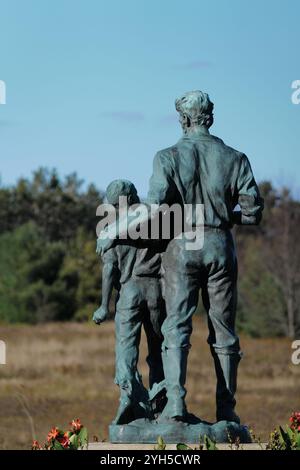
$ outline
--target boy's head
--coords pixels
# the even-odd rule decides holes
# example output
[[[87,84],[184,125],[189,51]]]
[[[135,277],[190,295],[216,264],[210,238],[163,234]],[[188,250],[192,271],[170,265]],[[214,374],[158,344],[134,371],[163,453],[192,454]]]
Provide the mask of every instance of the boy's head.
[[[121,196],[127,198],[128,205],[132,205],[140,202],[136,189],[133,183],[127,180],[118,179],[111,182],[106,190],[106,196],[107,202],[115,207],[119,207],[119,199]]]

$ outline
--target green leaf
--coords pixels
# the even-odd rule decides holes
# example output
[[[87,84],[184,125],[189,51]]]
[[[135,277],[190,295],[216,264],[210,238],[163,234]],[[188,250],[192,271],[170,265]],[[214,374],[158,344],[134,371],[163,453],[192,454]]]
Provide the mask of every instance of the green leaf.
[[[291,429],[291,428],[287,426],[287,434],[291,442],[295,440],[295,431]]]
[[[286,450],[291,450],[291,441],[288,434],[283,429],[280,425],[279,428],[279,439],[281,444],[283,445],[285,451]]]
[[[75,434],[74,434],[69,438],[72,448],[73,448],[77,450],[79,446],[80,441],[79,440],[79,436]]]
[[[176,447],[177,450],[193,450],[192,448],[187,445],[183,443],[178,443]]]
[[[218,450],[218,449],[215,442],[206,435],[204,437],[204,443],[207,450]]]
[[[79,440],[79,444],[81,448],[88,447],[88,431],[86,427],[82,427],[78,435]]]
[[[166,446],[166,445],[162,437],[160,435],[157,440],[157,447],[156,445],[155,450],[165,450]]]
[[[300,432],[296,432],[298,433],[295,433],[296,449],[296,450],[300,450]]]
[[[54,441],[53,439],[52,445],[52,449],[55,450],[65,450],[63,446],[55,439]]]

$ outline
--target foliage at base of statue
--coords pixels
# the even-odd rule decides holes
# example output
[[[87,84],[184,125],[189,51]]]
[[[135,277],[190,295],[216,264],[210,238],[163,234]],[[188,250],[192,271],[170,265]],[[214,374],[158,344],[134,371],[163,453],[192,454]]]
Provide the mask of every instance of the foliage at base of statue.
[[[181,443],[177,444],[176,449],[179,450],[219,450],[217,447],[216,442],[214,441],[206,435],[204,435],[203,441],[203,443],[201,439],[198,448],[192,448],[189,446],[183,443]]]
[[[207,436],[205,435],[203,439],[203,443],[201,440],[198,448],[192,448],[186,444],[182,443],[178,443],[176,447],[177,450],[204,450],[202,449],[211,450],[218,450],[216,443]],[[164,440],[160,435],[157,440],[157,445],[153,448],[156,450],[166,450],[166,444]]]
[[[300,450],[300,412],[293,412],[290,418],[290,424],[285,427],[285,430],[280,426],[271,433],[267,446],[267,450],[285,450],[289,451],[294,450]]]
[[[165,450],[166,448],[166,444],[161,436],[159,436],[157,440],[157,444],[154,448],[154,450]]]
[[[67,432],[56,427],[53,427],[49,432],[47,436],[47,441],[41,445],[37,440],[34,440],[32,444],[32,450],[74,450],[83,449],[88,447],[88,434],[87,429],[81,423],[79,419],[73,419],[70,424],[70,428]]]
[[[286,450],[284,451],[300,450],[300,411],[296,412],[293,412],[289,419],[289,425],[286,425],[284,429],[280,426],[271,433],[266,447],[261,441],[259,437],[258,439],[251,429],[250,431],[252,441],[258,445],[261,450]],[[219,450],[215,441],[206,436],[200,442],[198,447],[193,448],[184,443],[178,443],[176,447],[177,450]],[[228,450],[244,450],[239,438],[233,441],[231,437],[228,433]],[[154,449],[157,450],[166,450],[166,444],[161,436],[157,439],[157,444]]]

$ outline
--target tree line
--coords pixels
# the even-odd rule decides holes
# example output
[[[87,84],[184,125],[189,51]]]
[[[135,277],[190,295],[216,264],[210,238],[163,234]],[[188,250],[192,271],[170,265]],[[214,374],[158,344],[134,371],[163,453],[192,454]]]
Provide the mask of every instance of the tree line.
[[[30,323],[73,320],[87,321],[99,304],[101,293],[101,264],[95,252],[96,238],[95,230],[97,222],[96,208],[103,200],[103,193],[93,185],[85,186],[75,173],[61,179],[56,171],[41,168],[29,179],[20,178],[12,187],[0,186],[0,322],[15,323]],[[263,220],[259,227],[238,227],[234,229],[239,261],[239,292],[237,321],[238,329],[256,337],[275,336],[287,336],[294,337],[300,334],[300,248],[298,240],[298,232],[300,225],[300,203],[287,188],[276,188],[269,182],[262,182],[259,187],[265,200]]]

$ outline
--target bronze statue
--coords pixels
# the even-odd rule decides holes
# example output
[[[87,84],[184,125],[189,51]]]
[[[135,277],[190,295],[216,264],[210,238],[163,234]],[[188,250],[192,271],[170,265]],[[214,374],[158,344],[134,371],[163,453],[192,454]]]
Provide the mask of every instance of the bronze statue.
[[[147,200],[148,205],[155,204],[159,207],[163,204],[171,205],[176,203],[183,207],[187,205],[204,205],[203,220],[204,244],[199,250],[187,250],[186,233],[170,240],[162,257],[162,264],[166,318],[162,325],[162,355],[167,403],[156,422],[166,430],[170,425],[187,424],[186,430],[200,425],[187,411],[185,403],[185,386],[188,354],[192,329],[192,317],[197,307],[199,291],[201,291],[203,303],[208,315],[209,336],[208,340],[214,360],[217,380],[216,395],[216,416],[219,427],[215,427],[215,438],[222,439],[221,423],[231,423],[238,431],[240,420],[235,411],[235,398],[238,364],[241,357],[239,341],[235,331],[235,324],[237,289],[237,263],[235,247],[231,232],[233,225],[257,225],[261,219],[263,203],[247,157],[242,153],[228,146],[220,139],[210,134],[209,129],[213,123],[213,104],[206,93],[199,91],[184,93],[175,103],[184,134],[175,145],[160,151],[155,155]],[[126,230],[120,222],[114,239],[109,237],[110,227],[107,231],[107,237],[98,238],[97,251],[104,253],[112,246],[118,245]],[[197,226],[197,218],[193,214],[190,228]],[[192,431],[186,431],[187,436],[194,435]]]

